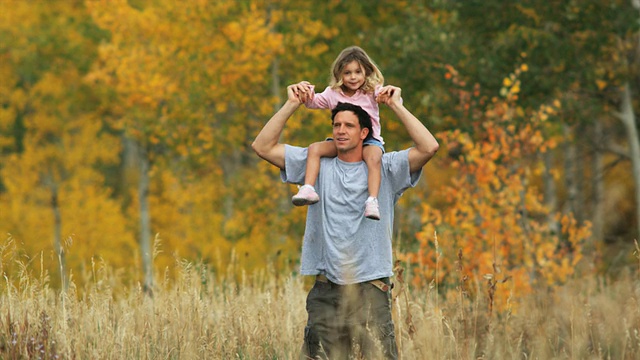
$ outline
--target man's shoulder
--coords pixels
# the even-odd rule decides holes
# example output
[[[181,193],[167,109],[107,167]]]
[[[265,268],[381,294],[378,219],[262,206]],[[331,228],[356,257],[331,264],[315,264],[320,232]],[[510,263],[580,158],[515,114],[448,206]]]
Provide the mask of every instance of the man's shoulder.
[[[409,158],[408,154],[410,149],[405,149],[403,150],[386,152],[382,158],[382,164],[383,172],[390,172],[394,173],[401,169],[409,166]]]
[[[408,153],[410,149],[405,149],[401,150],[385,152],[382,157],[383,161],[399,161],[403,159],[408,159]]]
[[[295,162],[298,161],[306,161],[308,148],[304,147],[296,146],[297,145],[284,144],[285,161]]]

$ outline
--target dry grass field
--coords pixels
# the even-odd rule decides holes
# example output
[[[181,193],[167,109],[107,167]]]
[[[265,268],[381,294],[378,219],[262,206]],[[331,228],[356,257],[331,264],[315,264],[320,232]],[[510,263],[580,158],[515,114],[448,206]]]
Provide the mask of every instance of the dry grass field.
[[[0,287],[0,359],[298,359],[306,318],[304,303],[310,279],[292,276],[285,277],[266,272],[251,276],[239,276],[239,280],[222,280],[197,270],[192,264],[183,263],[176,266],[177,276],[171,280],[160,278],[151,298],[140,287],[123,284],[118,273],[104,268],[92,268],[89,284],[80,289],[72,282],[67,292],[52,289],[46,274],[35,275],[17,274],[13,282],[6,274]],[[562,286],[537,290],[535,294],[520,298],[515,294],[508,300],[514,304],[490,311],[485,281],[477,281],[469,296],[452,286],[448,296],[436,296],[436,288],[401,291],[394,304],[398,339],[402,359],[640,359],[640,285],[637,274],[631,271],[614,281],[597,278],[576,279]]]

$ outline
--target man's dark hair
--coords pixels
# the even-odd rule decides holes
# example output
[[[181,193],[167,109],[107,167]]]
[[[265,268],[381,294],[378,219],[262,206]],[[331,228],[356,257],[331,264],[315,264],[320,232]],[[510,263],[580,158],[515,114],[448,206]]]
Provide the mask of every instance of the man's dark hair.
[[[372,138],[373,134],[372,124],[370,115],[360,106],[348,103],[339,102],[336,107],[332,110],[331,115],[332,125],[335,117],[339,112],[346,111],[351,111],[357,116],[359,120],[359,124],[361,128],[367,128],[369,131],[366,139]]]

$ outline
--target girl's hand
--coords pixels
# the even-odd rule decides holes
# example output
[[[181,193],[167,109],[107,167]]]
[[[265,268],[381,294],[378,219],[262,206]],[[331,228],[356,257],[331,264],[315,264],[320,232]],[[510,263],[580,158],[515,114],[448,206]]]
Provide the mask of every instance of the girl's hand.
[[[314,95],[315,95],[312,84],[307,81],[301,81],[300,83],[294,84],[290,86],[297,97],[303,103],[309,100],[313,99]]]

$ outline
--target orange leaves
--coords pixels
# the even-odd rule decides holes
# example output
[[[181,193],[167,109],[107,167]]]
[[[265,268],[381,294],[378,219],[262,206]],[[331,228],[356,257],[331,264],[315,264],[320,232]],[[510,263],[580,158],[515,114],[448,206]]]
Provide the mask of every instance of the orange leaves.
[[[561,234],[555,233],[547,221],[548,211],[543,204],[540,191],[530,185],[532,174],[538,173],[540,166],[539,153],[555,146],[554,140],[545,136],[547,123],[545,116],[553,115],[560,104],[555,102],[534,111],[524,111],[515,103],[520,84],[515,75],[504,79],[507,96],[502,100],[497,99],[481,111],[470,112],[477,115],[472,120],[474,133],[464,133],[459,130],[438,134],[439,139],[454,156],[436,158],[439,167],[450,167],[458,171],[447,184],[437,191],[444,199],[437,208],[423,206],[422,229],[417,235],[419,246],[413,253],[402,258],[416,266],[414,284],[427,284],[435,277],[436,256],[432,239],[434,232],[438,232],[441,255],[437,260],[441,270],[437,281],[454,282],[452,265],[446,259],[452,259],[460,249],[468,262],[464,268],[468,275],[492,274],[494,264],[500,264],[505,278],[510,277],[509,287],[517,291],[516,296],[528,293],[538,278],[549,284],[565,281],[575,270],[575,265],[581,258],[581,244],[589,235],[589,226],[579,226],[571,216],[563,217]],[[519,71],[526,71],[524,64]]]

